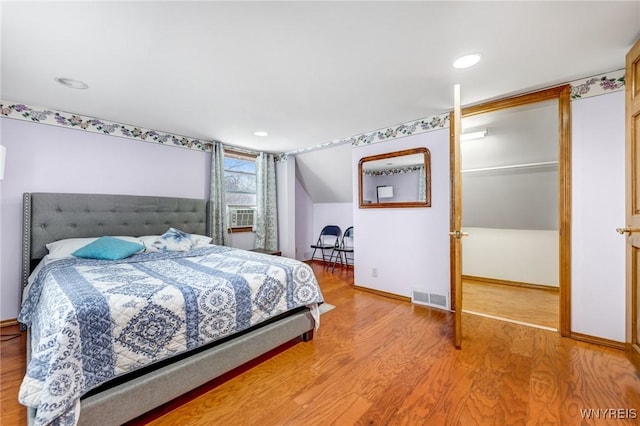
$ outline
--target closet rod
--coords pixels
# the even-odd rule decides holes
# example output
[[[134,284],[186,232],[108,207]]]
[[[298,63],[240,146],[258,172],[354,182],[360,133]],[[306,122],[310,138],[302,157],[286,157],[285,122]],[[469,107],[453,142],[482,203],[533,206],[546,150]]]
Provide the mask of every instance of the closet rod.
[[[461,170],[462,173],[475,172],[491,171],[498,170],[505,170],[519,168],[528,168],[548,166],[554,165],[558,165],[558,161],[550,161],[548,162],[542,162],[521,164],[513,165],[501,166],[482,168],[475,169]]]

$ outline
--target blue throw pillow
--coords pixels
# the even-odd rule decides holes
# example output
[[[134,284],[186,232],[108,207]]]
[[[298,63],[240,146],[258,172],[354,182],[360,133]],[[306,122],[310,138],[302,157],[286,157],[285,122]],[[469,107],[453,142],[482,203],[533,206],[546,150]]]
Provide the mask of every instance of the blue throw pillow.
[[[122,240],[114,237],[105,236],[99,238],[93,242],[82,247],[71,254],[74,256],[84,258],[107,260],[114,260],[123,259],[128,257],[145,248],[143,245]]]

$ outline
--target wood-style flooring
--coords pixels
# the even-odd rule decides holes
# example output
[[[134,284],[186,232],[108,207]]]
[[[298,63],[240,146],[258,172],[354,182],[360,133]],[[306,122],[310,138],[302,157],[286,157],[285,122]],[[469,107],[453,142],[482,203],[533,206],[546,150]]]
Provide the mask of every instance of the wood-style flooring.
[[[468,279],[463,279],[463,312],[486,315],[497,318],[557,330],[559,326],[559,293],[547,290],[487,283]]]
[[[453,348],[453,314],[353,289],[353,273],[339,268],[333,273],[324,271],[321,265],[313,264],[326,301],[337,307],[322,315],[320,328],[311,342],[292,344],[249,369],[244,369],[212,386],[205,387],[186,398],[137,420],[131,424],[176,425],[543,425],[588,425],[597,424],[636,425],[640,420],[640,378],[622,351],[560,337],[557,333],[464,313],[462,351]],[[19,425],[25,422],[24,409],[15,401],[24,365],[24,338],[1,343],[2,425]],[[598,414],[602,420],[584,420],[583,416]]]

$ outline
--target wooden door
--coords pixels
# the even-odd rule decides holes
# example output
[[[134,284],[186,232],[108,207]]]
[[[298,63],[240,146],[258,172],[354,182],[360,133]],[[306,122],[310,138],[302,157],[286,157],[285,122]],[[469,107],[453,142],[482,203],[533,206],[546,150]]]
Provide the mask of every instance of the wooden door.
[[[626,320],[626,339],[628,356],[638,369],[640,369],[640,344],[639,339],[640,331],[639,310],[640,302],[638,289],[640,254],[640,116],[640,39],[626,55],[626,154],[626,228],[617,229],[619,233],[627,234],[626,255],[626,299],[627,305]]]
[[[450,233],[451,237],[450,249],[451,275],[451,307],[455,312],[455,347],[461,347],[462,333],[462,250],[461,238],[467,235],[461,232],[462,224],[461,156],[460,145],[461,123],[462,116],[469,116],[554,99],[558,100],[558,127],[559,149],[558,157],[559,225],[559,246],[560,330],[561,336],[571,336],[571,186],[570,87],[568,84],[532,93],[494,101],[460,110],[460,89],[457,85],[454,89],[454,112],[450,115],[451,203]]]
[[[461,239],[463,235],[461,231],[462,222],[461,163],[460,142],[461,124],[460,86],[456,85],[454,88],[454,111],[450,116],[450,140],[451,198],[450,241],[451,283],[452,294],[451,295],[451,307],[455,312],[455,321],[454,344],[457,348],[461,348],[462,336],[462,248]]]
[[[453,114],[462,117],[468,117],[550,100],[557,99],[558,103],[558,176],[559,238],[559,282],[560,300],[559,315],[561,335],[566,337],[571,335],[571,179],[571,140],[570,85],[566,84],[535,92],[508,98],[500,99],[462,109],[461,114]],[[452,133],[451,144],[451,175],[452,195],[451,208],[452,213],[451,222],[452,235],[457,230],[461,230],[462,214],[460,206],[462,197],[460,174],[460,150],[459,143],[453,143],[453,136],[456,126],[460,134],[461,126],[461,121],[456,121],[452,115],[451,122]],[[457,232],[458,244],[452,237],[451,250],[451,273],[452,277],[451,286],[452,300],[456,300],[456,305],[462,306],[461,282],[461,251],[459,239],[467,234]]]

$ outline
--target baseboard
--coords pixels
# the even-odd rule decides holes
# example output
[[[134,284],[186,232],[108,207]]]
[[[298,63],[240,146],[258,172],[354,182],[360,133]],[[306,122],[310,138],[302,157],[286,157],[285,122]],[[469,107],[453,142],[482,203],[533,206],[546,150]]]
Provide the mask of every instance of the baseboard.
[[[587,335],[581,333],[571,332],[570,337],[575,340],[582,341],[588,343],[604,346],[624,351],[627,349],[626,343],[598,337]]]
[[[537,289],[547,291],[555,292],[559,292],[559,287],[536,284],[527,283],[490,278],[473,276],[466,275],[462,275],[462,280],[474,281],[483,283],[500,285],[516,287]]]
[[[411,298],[409,297],[404,296],[379,290],[363,287],[354,284],[353,288],[359,290],[375,294],[381,296],[394,299],[403,301],[411,303]]]
[[[0,321],[0,328],[15,326],[19,325],[19,321],[18,323],[17,319],[7,319],[9,320],[4,320]]]

